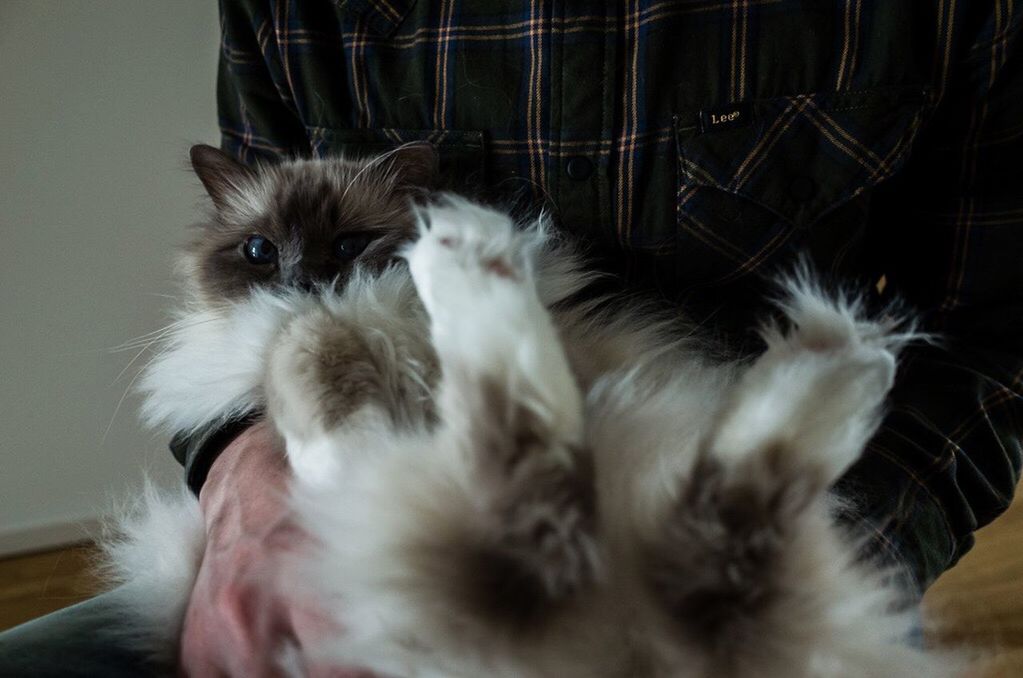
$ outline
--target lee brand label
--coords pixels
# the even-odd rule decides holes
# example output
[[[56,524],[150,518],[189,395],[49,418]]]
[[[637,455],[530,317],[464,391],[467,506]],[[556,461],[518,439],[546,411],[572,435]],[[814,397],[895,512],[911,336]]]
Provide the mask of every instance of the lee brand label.
[[[729,129],[749,125],[752,119],[752,108],[748,101],[704,110],[699,113],[701,133]]]

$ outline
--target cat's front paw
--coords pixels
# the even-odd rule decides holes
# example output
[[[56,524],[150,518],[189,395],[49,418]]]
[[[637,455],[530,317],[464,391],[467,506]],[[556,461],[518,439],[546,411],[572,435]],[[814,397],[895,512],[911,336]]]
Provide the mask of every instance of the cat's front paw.
[[[363,336],[355,326],[333,316],[325,308],[317,308],[297,316],[281,330],[270,352],[266,383],[267,413],[285,440],[289,459],[298,476],[307,480],[326,477],[339,463],[329,434],[341,426],[367,405],[380,399],[383,388],[380,373]]]
[[[426,227],[420,238],[407,252],[411,273],[421,298],[436,324],[459,322],[458,315],[463,315],[460,324],[467,326],[481,321],[473,314],[501,310],[493,307],[495,303],[513,304],[516,308],[507,309],[508,313],[517,314],[525,310],[522,305],[534,300],[536,295],[531,275],[531,250],[536,241],[531,233],[518,231],[508,215],[461,199],[452,197],[439,204],[423,208],[420,216]]]
[[[541,233],[533,229],[519,230],[508,215],[458,198],[450,198],[445,202],[425,208],[420,217],[429,226],[407,253],[414,282],[431,319],[431,335],[442,364],[487,375],[496,384],[511,384],[558,422],[559,434],[576,444],[581,440],[582,398],[570,369],[550,313],[538,297],[534,272],[534,256],[543,242]]]

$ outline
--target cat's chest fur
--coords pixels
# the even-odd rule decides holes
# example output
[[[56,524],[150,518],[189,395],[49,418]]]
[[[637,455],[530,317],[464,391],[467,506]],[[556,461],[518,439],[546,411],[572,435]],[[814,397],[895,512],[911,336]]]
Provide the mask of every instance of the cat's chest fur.
[[[140,380],[147,396],[143,410],[150,423],[177,431],[193,431],[211,423],[264,411],[268,404],[267,377],[273,351],[292,357],[295,379],[281,384],[289,389],[289,402],[315,399],[323,427],[334,428],[368,402],[374,402],[389,414],[396,429],[430,420],[432,408],[430,389],[436,378],[436,362],[428,338],[428,322],[406,269],[397,263],[379,274],[358,271],[341,291],[325,287],[313,293],[295,289],[253,290],[246,299],[182,310],[173,336]],[[288,429],[286,411],[277,425],[285,435],[299,433]]]

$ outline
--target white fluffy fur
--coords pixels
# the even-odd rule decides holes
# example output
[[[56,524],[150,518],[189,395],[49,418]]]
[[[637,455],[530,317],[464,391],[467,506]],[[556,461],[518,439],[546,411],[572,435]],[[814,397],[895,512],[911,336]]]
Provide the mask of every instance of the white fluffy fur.
[[[535,253],[543,246],[542,232],[517,233],[510,217],[470,203],[452,200],[429,210],[429,226],[408,254],[409,266],[420,296],[432,319],[431,332],[434,348],[442,361],[513,384],[529,407],[570,444],[582,443],[582,398],[566,358],[553,318],[542,303],[536,286],[534,266]]]
[[[827,297],[803,276],[790,281],[783,305],[791,329],[765,328],[768,351],[751,366],[710,361],[704,348],[671,332],[668,323],[639,309],[596,314],[592,307],[546,310],[585,286],[589,276],[540,229],[516,232],[506,216],[453,198],[424,212],[422,238],[407,252],[411,273],[395,267],[378,277],[358,276],[340,293],[323,288],[318,295],[256,292],[244,303],[192,309],[144,378],[149,421],[180,430],[269,405],[296,468],[295,509],[323,546],[307,582],[347,631],[313,654],[397,676],[587,676],[941,676],[957,667],[904,644],[913,618],[897,611],[898,593],[872,565],[856,561],[854,543],[833,525],[825,488],[853,462],[878,424],[882,401],[893,380],[896,350],[904,340],[889,324],[868,321],[857,304]],[[597,505],[596,531],[572,541],[577,519],[570,515],[547,516],[568,562],[580,584],[537,630],[520,633],[490,623],[459,603],[452,555],[462,543],[485,543],[499,527],[473,470],[481,451],[466,443],[476,396],[465,385],[492,379],[549,430],[552,442],[534,463],[570,475],[575,463],[571,450],[583,447],[593,460]],[[723,483],[744,482],[766,449],[781,445],[786,452],[783,465],[813,480],[788,552],[775,573],[784,593],[729,634],[726,656],[685,632],[646,583],[644,553],[670,538],[671,512],[688,486],[698,488],[700,459],[718,464]],[[374,337],[373,348],[393,369],[399,415],[368,405],[337,426],[326,427],[307,379],[291,361],[311,323],[355,323]],[[145,631],[177,628],[190,569],[203,542],[195,536],[196,506],[187,504],[182,523],[171,521],[171,509],[156,503],[148,524],[114,553],[115,566],[132,585],[131,607],[154,622]],[[172,573],[150,576],[147,557],[174,558]],[[436,391],[428,382],[434,349],[441,369]]]
[[[107,581],[117,586],[111,593],[127,613],[123,628],[102,630],[115,635],[115,640],[141,649],[155,664],[172,665],[178,656],[175,644],[205,545],[205,527],[196,498],[185,490],[175,496],[161,494],[148,481],[136,501],[124,509],[111,535],[100,542],[103,549],[100,571]]]
[[[854,460],[879,421],[879,407],[892,381],[894,366],[891,333],[863,318],[857,306],[829,300],[804,279],[791,282],[785,310],[795,327],[789,332],[766,330],[769,351],[750,368],[709,364],[701,354],[640,352],[633,363],[601,376],[588,389],[585,436],[595,460],[604,568],[595,587],[533,634],[520,636],[487,626],[455,602],[445,584],[444,545],[484,538],[491,526],[456,431],[461,413],[443,405],[450,378],[440,384],[442,426],[431,435],[395,436],[381,430],[373,458],[364,458],[314,491],[299,491],[299,509],[324,545],[318,580],[350,630],[323,652],[340,663],[371,667],[388,675],[415,676],[936,676],[951,671],[951,665],[903,644],[913,617],[898,612],[898,595],[870,565],[856,562],[854,548],[832,524],[824,489]],[[637,552],[664,533],[668,508],[702,448],[737,471],[769,441],[791,443],[795,464],[820,477],[820,491],[784,572],[791,592],[736,638],[726,662],[678,631],[645,586]],[[472,370],[502,375],[522,400],[548,418],[575,421],[578,399],[563,356],[552,343],[549,321],[535,303],[529,264],[536,234],[515,235],[504,216],[457,202],[428,211],[429,229],[410,252],[411,271],[432,317],[432,332],[445,373]],[[513,269],[519,280],[485,272]],[[644,371],[644,360],[660,368]]]
[[[277,335],[265,373],[264,385],[270,395],[269,411],[278,429],[284,437],[293,470],[304,483],[314,484],[338,471],[352,454],[372,454],[380,431],[399,426],[423,426],[432,398],[428,378],[432,353],[426,332],[426,317],[406,270],[395,265],[378,276],[358,272],[341,293],[322,292],[312,301],[305,299],[305,308],[297,308],[287,327]],[[344,427],[335,430],[325,429],[318,413],[323,405],[312,396],[305,379],[296,378],[296,357],[316,351],[318,347],[309,343],[317,328],[335,323],[357,327],[370,345],[370,351],[388,366],[386,390],[391,396],[386,413],[372,408],[348,418]],[[352,450],[348,455],[337,455],[340,448]]]
[[[312,303],[306,295],[255,290],[245,301],[208,307],[197,305],[181,313],[176,327],[160,354],[147,368],[140,381],[140,389],[147,395],[142,414],[151,425],[174,431],[192,431],[217,418],[242,415],[262,407],[264,399],[262,388],[269,347],[286,320]]]

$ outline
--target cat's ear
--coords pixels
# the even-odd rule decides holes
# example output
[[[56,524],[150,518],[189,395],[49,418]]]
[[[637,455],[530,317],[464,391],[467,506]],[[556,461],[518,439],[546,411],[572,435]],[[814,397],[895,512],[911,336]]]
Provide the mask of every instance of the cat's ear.
[[[239,162],[219,149],[205,144],[197,144],[190,149],[190,159],[193,168],[217,208],[224,209],[232,196],[239,195],[255,176],[253,170]]]
[[[439,180],[439,155],[435,146],[428,142],[412,142],[401,146],[393,151],[391,166],[397,177],[397,185],[407,190],[416,191],[429,191],[436,188]]]

